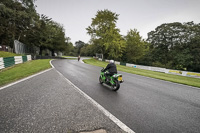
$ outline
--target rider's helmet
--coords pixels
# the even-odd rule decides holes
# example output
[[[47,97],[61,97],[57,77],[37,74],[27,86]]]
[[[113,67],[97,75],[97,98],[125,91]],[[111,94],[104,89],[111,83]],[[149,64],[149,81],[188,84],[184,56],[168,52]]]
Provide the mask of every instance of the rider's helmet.
[[[115,60],[110,60],[109,62],[110,64],[115,62],[113,61]]]

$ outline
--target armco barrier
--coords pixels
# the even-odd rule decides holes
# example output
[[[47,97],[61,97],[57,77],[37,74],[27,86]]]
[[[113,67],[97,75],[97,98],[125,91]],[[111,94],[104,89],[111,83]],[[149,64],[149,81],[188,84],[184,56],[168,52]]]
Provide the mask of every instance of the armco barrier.
[[[115,64],[121,65],[120,64],[120,62],[116,61],[115,60]]]
[[[149,67],[147,66],[137,65],[133,65],[134,68],[145,69],[145,70],[149,70]]]
[[[167,72],[173,74],[178,75],[182,75],[182,71],[176,70],[170,70]]]
[[[185,71],[176,70],[172,70],[168,69],[168,73],[171,74],[179,75],[191,77],[198,78],[200,78],[200,73],[191,72]]]
[[[200,73],[187,72],[186,75],[186,76],[199,77],[200,79]]]
[[[168,70],[165,68],[153,67],[149,67],[149,70],[154,71],[161,72],[168,73]]]
[[[105,62],[109,62],[109,60],[105,60]]]
[[[159,72],[168,73],[168,69],[167,71],[166,68],[153,67],[149,66],[138,65],[134,65],[133,63],[133,67],[136,68],[147,70],[155,71]]]
[[[0,69],[6,68],[12,66],[16,64],[18,64],[31,60],[31,55],[27,55],[25,56],[21,56],[7,57],[3,57],[5,58],[1,57],[0,60]]]
[[[126,63],[126,66],[131,67],[135,66],[133,65],[135,64]]]
[[[129,67],[133,67],[135,68],[148,70],[160,72],[172,74],[183,76],[193,77],[196,78],[200,78],[200,73],[191,72],[185,71],[175,70],[163,68],[157,67],[148,66],[138,65],[127,63],[126,63],[115,61],[115,64],[128,66]],[[107,62],[109,62],[109,60],[104,60]]]

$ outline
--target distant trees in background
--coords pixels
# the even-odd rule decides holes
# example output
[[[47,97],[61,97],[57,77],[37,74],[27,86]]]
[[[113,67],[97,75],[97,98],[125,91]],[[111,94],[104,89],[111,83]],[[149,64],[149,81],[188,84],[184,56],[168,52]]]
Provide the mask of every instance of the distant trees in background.
[[[5,45],[9,45],[12,49],[14,40],[18,40],[22,42],[31,47],[36,46],[40,48],[40,56],[43,52],[43,50],[48,49],[52,52],[53,55],[55,51],[69,52],[66,50],[71,46],[70,42],[66,41],[67,39],[65,36],[65,31],[62,25],[52,20],[46,16],[37,14],[34,3],[35,0],[2,0],[0,3],[0,44]]]
[[[181,23],[175,22],[173,23],[163,24],[157,27],[155,30],[148,33],[148,38],[147,40],[150,44],[150,50],[149,52],[151,63],[148,65],[161,66],[168,68],[177,69],[183,70],[196,71],[200,72],[200,40],[199,42],[200,36],[200,24],[194,24],[193,22]]]
[[[34,2],[36,0],[1,0],[0,5],[0,45],[9,45],[12,49],[14,40],[18,40],[30,46],[31,47],[36,46],[40,48],[40,55],[44,54],[43,51],[48,48],[54,54],[55,51],[61,51],[66,55],[79,56],[77,55],[86,56],[94,56],[96,53],[103,54],[104,59],[113,59],[119,61],[144,65],[155,66],[176,69],[200,72],[200,24],[196,24],[192,22],[181,23],[177,22],[163,24],[159,26],[153,31],[149,32],[147,40],[144,40],[136,29],[130,29],[125,36],[120,34],[120,29],[116,26],[119,14],[110,11],[106,9],[98,11],[97,12],[90,25],[86,28],[87,32],[91,37],[90,42],[86,43],[80,40],[72,44],[69,37],[65,37],[65,30],[62,25],[54,21],[50,18],[44,15],[40,15],[36,12]]]
[[[75,42],[75,49],[77,54],[80,55],[81,49],[83,46],[84,48],[85,43],[79,40],[80,41]]]
[[[145,65],[161,67],[183,70],[200,72],[200,24],[196,24],[192,22],[182,23],[176,22],[163,24],[159,26],[153,31],[149,32],[147,40],[142,39],[138,31],[135,28],[134,30],[130,29],[127,34],[128,35],[123,36],[119,34],[120,30],[116,26],[117,21],[119,15],[108,10],[102,10],[97,12],[95,18],[92,18],[92,22],[90,26],[86,29],[89,35],[91,35],[90,45],[87,45],[82,48],[84,55],[89,55],[92,48],[93,53],[99,53],[103,54],[105,59],[112,59],[125,62],[138,64]]]

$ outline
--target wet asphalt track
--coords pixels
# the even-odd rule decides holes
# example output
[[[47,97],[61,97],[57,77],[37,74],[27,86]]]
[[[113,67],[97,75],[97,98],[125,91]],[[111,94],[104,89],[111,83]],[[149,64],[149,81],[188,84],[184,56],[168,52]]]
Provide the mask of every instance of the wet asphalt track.
[[[49,70],[38,75],[19,82],[10,86],[4,88],[0,88],[0,133],[79,133],[85,131],[93,131],[99,129],[104,129],[108,133],[126,133],[110,119],[90,101],[84,96],[76,89],[62,76],[54,69],[49,69]]]
[[[184,132],[191,133],[200,133],[200,88],[197,88],[156,79],[154,79],[137,75],[120,72],[119,73],[123,74],[123,78],[125,81],[117,92],[113,92],[106,87],[99,84],[98,80],[101,68],[81,63],[76,60],[55,60],[51,62],[60,73],[61,73],[84,92],[92,98],[120,120],[134,131],[138,133],[166,133],[173,132],[180,133]]]

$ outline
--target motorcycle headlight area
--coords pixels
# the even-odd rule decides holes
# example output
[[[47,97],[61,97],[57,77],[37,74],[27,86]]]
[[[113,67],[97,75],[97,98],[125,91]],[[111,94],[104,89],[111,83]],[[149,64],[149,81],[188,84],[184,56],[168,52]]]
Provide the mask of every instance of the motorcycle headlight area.
[[[113,75],[114,78],[121,77],[123,76],[119,74],[115,74],[117,75]]]

